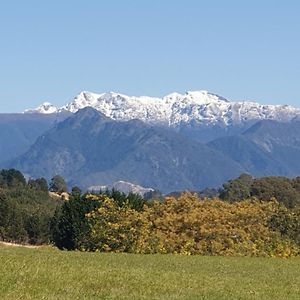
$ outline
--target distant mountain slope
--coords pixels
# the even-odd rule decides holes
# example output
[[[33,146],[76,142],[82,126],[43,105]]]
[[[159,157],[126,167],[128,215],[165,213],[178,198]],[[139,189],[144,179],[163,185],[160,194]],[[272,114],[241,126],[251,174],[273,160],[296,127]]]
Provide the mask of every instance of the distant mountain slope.
[[[96,192],[100,192],[100,191],[104,192],[107,190],[116,190],[126,194],[132,193],[141,195],[142,196],[150,192],[154,192],[154,189],[150,188],[143,187],[129,182],[123,181],[120,181],[116,182],[112,183],[114,184],[103,186],[90,186],[87,191]]]
[[[267,175],[273,175],[296,176],[300,174],[300,121],[295,120],[286,123],[269,120],[263,120],[256,123],[242,134],[233,136],[220,138],[213,141],[207,145],[212,148],[223,153],[225,156],[229,157],[237,162],[248,172],[254,175],[260,176]]]
[[[282,163],[277,161],[268,153],[267,153],[252,141],[243,135],[236,135],[234,136],[224,137],[220,138],[208,143],[208,146],[222,153],[226,156],[231,158],[241,165],[248,173],[259,176],[262,175],[271,175],[287,173],[286,167]]]
[[[32,144],[36,141],[37,137],[41,135],[57,122],[63,120],[66,116],[66,114],[54,114],[50,115],[34,114],[0,114],[0,167],[6,161],[12,160],[21,154],[27,151]]]
[[[68,111],[73,113],[81,109],[89,106],[94,108],[101,112],[108,117],[117,120],[123,120],[139,119],[147,123],[156,124],[162,124],[174,127],[192,123],[203,125],[208,125],[229,126],[257,120],[271,119],[279,121],[288,121],[300,115],[300,109],[285,105],[262,105],[255,102],[247,101],[234,102],[229,101],[222,97],[205,91],[191,91],[184,94],[172,93],[162,98],[142,96],[141,97],[129,96],[114,92],[98,94],[87,92],[83,92],[76,96],[73,101],[62,107],[56,108],[49,103],[45,103],[35,109],[26,110],[25,112],[30,113],[35,112],[44,113]]]
[[[165,192],[184,189],[199,189],[209,186],[217,186],[230,178],[235,177],[244,171],[237,163],[205,145],[189,139],[173,131],[148,125],[138,120],[132,120],[125,122],[120,122],[109,119],[103,114],[91,108],[85,108],[58,124],[41,137],[37,141],[27,152],[14,162],[13,166],[33,176],[44,176],[48,178],[56,174],[61,174],[72,184],[77,184],[83,187],[88,187],[94,185],[108,185],[114,182],[122,180],[133,182],[140,185],[153,187]]]
[[[293,176],[298,176],[300,173],[300,120],[295,119],[294,121],[286,123],[277,122],[269,120],[260,121],[245,132],[244,136],[251,140],[259,147],[271,156],[278,162],[285,166],[288,170],[288,175]]]

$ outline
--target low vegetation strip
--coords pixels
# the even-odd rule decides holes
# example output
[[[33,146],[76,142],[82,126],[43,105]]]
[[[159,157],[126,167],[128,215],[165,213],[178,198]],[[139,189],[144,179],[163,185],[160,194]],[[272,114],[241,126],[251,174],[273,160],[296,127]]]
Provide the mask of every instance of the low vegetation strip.
[[[61,249],[103,252],[122,252],[144,254],[167,254],[245,256],[255,256],[288,257],[299,256],[300,252],[299,220],[299,214],[295,214],[282,206],[276,201],[261,201],[253,199],[230,203],[215,199],[211,200],[205,199],[201,200],[195,195],[185,193],[177,199],[168,196],[163,202],[155,201],[139,210],[134,203],[127,202],[119,204],[113,199],[105,195],[95,195],[87,194],[80,198],[75,198],[65,202],[55,221],[54,240],[57,247]]]
[[[258,181],[245,174],[225,185],[220,197],[204,198],[195,193],[183,193],[177,197],[169,196],[147,199],[132,193],[127,194],[114,190],[101,191],[97,193],[84,193],[77,187],[73,187],[70,194],[66,193],[67,187],[63,178],[57,175],[52,178],[49,188],[46,180],[42,178],[26,180],[20,171],[12,169],[0,171],[0,241],[34,245],[54,245],[63,250],[77,250],[93,252],[107,252],[145,254],[174,254],[197,255],[250,256],[291,257],[300,256],[300,184],[299,178],[292,180],[285,178],[266,178]]]
[[[115,253],[92,253],[61,251],[48,247],[33,249],[0,245],[0,299],[108,299],[241,299],[245,300],[250,299],[299,299],[300,291],[300,258],[288,259],[241,257],[186,256],[180,255],[146,255]]]

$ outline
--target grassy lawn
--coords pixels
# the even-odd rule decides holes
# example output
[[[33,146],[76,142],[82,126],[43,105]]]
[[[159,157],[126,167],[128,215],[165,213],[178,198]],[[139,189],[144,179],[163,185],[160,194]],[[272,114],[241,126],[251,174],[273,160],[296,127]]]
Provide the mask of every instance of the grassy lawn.
[[[0,246],[0,299],[142,299],[239,299],[243,300],[252,299],[295,299],[300,300],[300,259],[290,259],[214,257],[161,255],[102,254],[96,253],[65,252],[50,248],[28,249],[22,247]]]

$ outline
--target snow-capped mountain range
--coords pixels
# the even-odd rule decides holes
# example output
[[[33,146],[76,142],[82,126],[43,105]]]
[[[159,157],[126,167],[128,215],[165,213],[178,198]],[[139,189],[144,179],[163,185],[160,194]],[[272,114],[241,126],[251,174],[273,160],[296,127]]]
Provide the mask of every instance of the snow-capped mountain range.
[[[47,102],[34,109],[28,109],[23,113],[36,113],[47,114],[65,112],[69,112],[74,113],[83,108],[88,107],[92,107],[107,116],[115,120],[124,120],[139,119],[145,122],[149,123],[175,126],[184,123],[196,122],[200,124],[208,124],[213,125],[217,124],[230,125],[242,123],[247,121],[256,120],[271,119],[279,121],[289,121],[300,116],[300,109],[287,105],[262,105],[256,102],[248,101],[233,102],[214,94],[204,91],[189,91],[184,94],[176,93],[172,93],[162,98],[143,96],[138,97],[125,95],[113,92],[99,94],[88,92],[82,92],[66,105],[59,108]]]

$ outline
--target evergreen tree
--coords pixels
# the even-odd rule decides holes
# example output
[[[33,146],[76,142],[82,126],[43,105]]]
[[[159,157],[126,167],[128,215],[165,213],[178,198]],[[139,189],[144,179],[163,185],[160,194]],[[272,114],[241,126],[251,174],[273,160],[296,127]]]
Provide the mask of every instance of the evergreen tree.
[[[237,179],[231,180],[224,184],[222,189],[220,193],[220,198],[224,200],[232,202],[235,201],[243,200],[249,198],[251,193],[251,186],[253,182],[253,178],[250,175],[246,174],[241,174]]]
[[[22,173],[20,171],[13,169],[2,169],[0,173],[0,186],[2,187],[6,187],[10,188],[15,187],[24,187],[26,184],[26,180]]]
[[[36,179],[29,179],[28,183],[28,187],[32,189],[38,190],[46,192],[48,191],[48,184],[45,178],[40,178]]]
[[[71,250],[75,249],[79,249],[89,231],[89,226],[85,215],[100,206],[100,202],[91,200],[85,196],[79,197],[71,197],[69,201],[65,201],[62,206],[56,210],[54,217],[51,223],[52,233],[52,237],[55,244],[58,248],[63,249]]]
[[[68,191],[66,183],[63,177],[59,175],[55,175],[51,180],[50,185],[50,191],[52,192],[61,193],[66,192]]]
[[[72,188],[71,196],[75,198],[80,198],[82,192],[80,188],[76,186]]]

